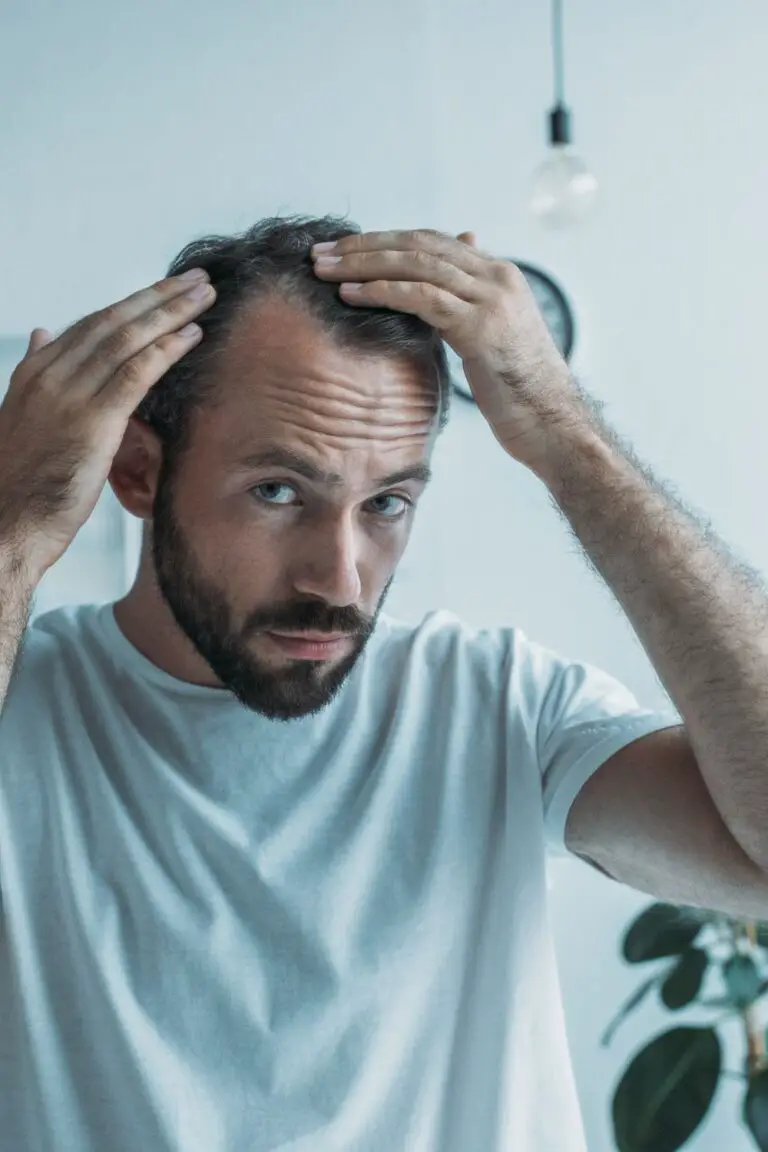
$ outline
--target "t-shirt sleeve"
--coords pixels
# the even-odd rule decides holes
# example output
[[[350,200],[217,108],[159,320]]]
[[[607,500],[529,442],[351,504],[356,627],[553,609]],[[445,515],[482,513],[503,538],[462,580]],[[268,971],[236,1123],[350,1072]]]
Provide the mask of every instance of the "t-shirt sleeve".
[[[538,688],[539,709],[536,728],[536,743],[542,783],[546,847],[552,855],[569,856],[565,841],[566,818],[578,792],[594,772],[618,750],[646,734],[682,724],[681,717],[671,708],[658,711],[642,708],[630,690],[611,675],[590,664],[568,660],[547,648],[527,641],[528,671]]]

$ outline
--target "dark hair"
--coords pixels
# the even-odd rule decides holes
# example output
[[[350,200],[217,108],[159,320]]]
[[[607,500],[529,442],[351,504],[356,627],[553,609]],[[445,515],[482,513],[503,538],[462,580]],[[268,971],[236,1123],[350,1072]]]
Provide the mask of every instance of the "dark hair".
[[[172,277],[194,267],[206,268],[218,293],[215,303],[197,318],[205,337],[154,385],[133,413],[153,428],[164,443],[166,468],[179,458],[188,446],[190,414],[207,402],[215,404],[217,359],[226,346],[241,305],[260,296],[277,293],[300,305],[326,329],[342,347],[356,348],[369,354],[410,358],[436,386],[439,408],[438,431],[442,431],[448,419],[451,387],[445,347],[436,329],[415,316],[397,311],[348,305],[339,295],[337,284],[321,281],[313,272],[310,249],[313,244],[361,232],[359,225],[333,216],[314,218],[294,216],[263,219],[244,232],[233,236],[211,235],[190,242],[172,261],[167,274]]]

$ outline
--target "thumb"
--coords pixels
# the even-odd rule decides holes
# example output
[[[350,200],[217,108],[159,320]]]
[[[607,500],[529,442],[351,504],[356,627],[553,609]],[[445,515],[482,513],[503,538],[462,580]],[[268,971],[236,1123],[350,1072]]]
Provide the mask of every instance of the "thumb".
[[[477,247],[477,239],[475,233],[471,231],[466,231],[458,234],[457,239],[473,247]]]
[[[25,354],[25,358],[33,354],[52,341],[54,335],[44,328],[35,328],[31,332],[27,348]]]

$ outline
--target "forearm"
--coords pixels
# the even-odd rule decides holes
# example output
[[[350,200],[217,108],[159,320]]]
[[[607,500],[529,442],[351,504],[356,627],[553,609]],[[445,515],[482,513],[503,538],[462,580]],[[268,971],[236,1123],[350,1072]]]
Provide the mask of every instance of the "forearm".
[[[0,545],[0,713],[2,710],[23,634],[28,624],[32,599],[36,583],[19,558]]]
[[[759,575],[728,555],[726,547],[651,476],[649,470],[603,425],[600,434],[585,431],[552,448],[547,464],[537,471],[594,566],[618,599],[684,723],[704,781],[727,827],[752,859],[768,870],[768,597]]]

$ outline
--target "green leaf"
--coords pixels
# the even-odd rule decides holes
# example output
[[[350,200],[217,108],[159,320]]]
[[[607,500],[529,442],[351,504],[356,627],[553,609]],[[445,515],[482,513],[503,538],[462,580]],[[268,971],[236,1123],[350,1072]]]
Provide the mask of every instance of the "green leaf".
[[[761,979],[758,969],[751,957],[744,954],[736,954],[723,965],[723,974],[728,992],[736,1005],[740,1008],[746,1007],[754,1001],[760,993]]]
[[[665,978],[660,990],[661,1001],[671,1010],[677,1010],[691,1003],[698,995],[709,964],[709,957],[706,951],[696,948],[690,948],[682,954],[678,962]]]
[[[744,1122],[755,1139],[758,1148],[763,1152],[768,1152],[768,1069],[762,1071],[750,1079],[744,1102],[743,1114]]]
[[[698,1128],[711,1105],[721,1072],[722,1052],[718,1036],[713,1028],[679,1027],[660,1035],[634,1057],[615,1091],[612,1106],[614,1134],[619,1152],[677,1152]]]
[[[702,928],[713,917],[700,909],[686,908],[663,903],[656,903],[647,908],[630,926],[624,938],[622,952],[624,959],[631,963],[638,963],[667,956],[678,955],[691,946]]]
[[[620,1009],[606,1030],[601,1040],[601,1045],[605,1047],[609,1044],[619,1025],[630,1012],[639,1005],[653,986],[659,981],[660,977],[656,974],[650,977],[637,988]]]

